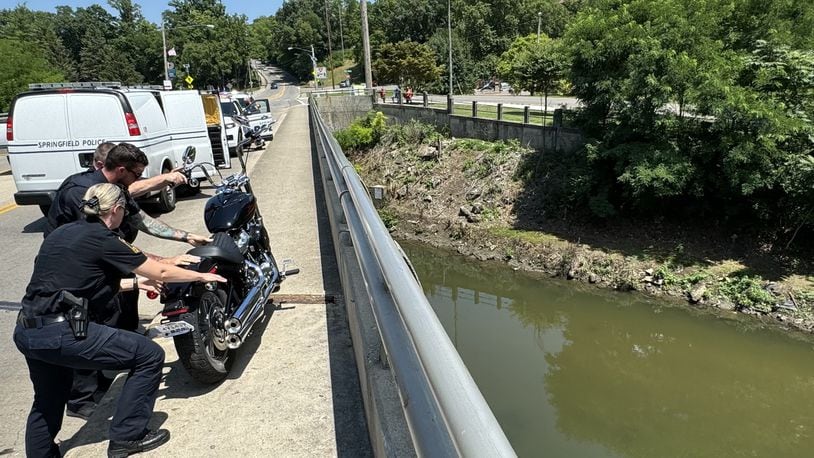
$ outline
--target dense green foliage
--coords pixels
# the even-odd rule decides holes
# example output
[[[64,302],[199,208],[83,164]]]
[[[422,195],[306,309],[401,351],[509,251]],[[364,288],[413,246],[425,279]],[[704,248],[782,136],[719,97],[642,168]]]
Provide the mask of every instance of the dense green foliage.
[[[57,6],[54,13],[32,11],[22,4],[12,9],[0,9],[0,36],[4,67],[0,84],[0,111],[6,111],[12,97],[33,82],[76,81],[119,81],[126,84],[160,84],[164,77],[161,24],[152,24],[143,17],[139,5],[131,0],[108,0],[116,15],[96,4],[86,7]],[[208,86],[222,87],[231,84],[243,86],[248,79],[250,50],[259,48],[257,34],[252,34],[244,16],[229,15],[219,0],[172,0],[163,16],[166,26],[167,48],[174,48],[178,56],[168,58],[178,69],[176,85],[186,76],[184,65],[189,64],[189,74],[195,78],[194,87],[204,88]],[[215,26],[210,29],[205,24]]]
[[[334,135],[343,150],[348,151],[363,150],[371,147],[378,143],[385,129],[385,116],[380,112],[371,112],[366,117],[356,120],[347,128],[337,131]]]

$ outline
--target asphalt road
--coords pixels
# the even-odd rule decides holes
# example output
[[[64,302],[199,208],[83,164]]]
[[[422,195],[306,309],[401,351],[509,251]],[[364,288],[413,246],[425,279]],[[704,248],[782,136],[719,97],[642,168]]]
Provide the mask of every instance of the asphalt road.
[[[268,318],[255,327],[255,331],[238,354],[232,373],[218,386],[201,386],[190,379],[178,361],[171,339],[157,340],[166,352],[166,365],[151,426],[168,428],[173,436],[169,444],[143,456],[338,456],[370,456],[356,373],[341,297],[333,304],[324,298],[338,296],[336,269],[331,270],[331,250],[317,232],[324,221],[314,189],[307,115],[296,86],[291,85],[284,74],[272,72],[269,77],[283,81],[278,90],[257,90],[254,98],[269,98],[275,120],[275,140],[267,143],[266,150],[248,153],[250,175],[278,260],[293,256],[302,269],[302,273],[285,281]],[[31,274],[34,258],[40,245],[44,221],[37,207],[13,205],[14,186],[10,174],[0,174],[0,336],[0,383],[4,388],[0,417],[0,455],[24,456],[23,431],[33,394],[24,360],[10,339],[20,302]],[[107,429],[124,377],[120,375],[89,422],[67,417],[58,438],[65,456],[103,456],[106,448]],[[204,204],[213,189],[203,186],[200,195],[180,201],[175,211],[159,218],[173,226],[202,234],[207,233],[202,218]],[[185,252],[190,247],[182,243],[165,241],[141,234],[135,244],[144,250],[167,256]],[[144,326],[156,321],[162,305],[141,296],[139,312]],[[287,297],[312,298],[301,302]]]

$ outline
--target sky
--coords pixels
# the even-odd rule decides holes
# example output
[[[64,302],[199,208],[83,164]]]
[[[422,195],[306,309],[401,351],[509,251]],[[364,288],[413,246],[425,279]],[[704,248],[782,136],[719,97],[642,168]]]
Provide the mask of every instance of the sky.
[[[280,7],[283,0],[222,0],[228,14],[245,14],[250,22],[257,17],[273,15]],[[8,9],[13,8],[20,4],[25,4],[29,9],[54,12],[57,5],[67,5],[73,7],[86,7],[97,3],[113,13],[106,0],[52,1],[42,0],[0,0],[0,9]],[[168,0],[133,0],[136,4],[140,5],[144,16],[148,20],[156,24],[160,23],[161,13],[168,8]]]

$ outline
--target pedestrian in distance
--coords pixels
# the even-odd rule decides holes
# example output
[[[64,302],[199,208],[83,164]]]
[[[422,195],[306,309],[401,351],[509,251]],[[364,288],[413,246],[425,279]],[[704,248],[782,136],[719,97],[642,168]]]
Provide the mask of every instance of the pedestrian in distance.
[[[412,87],[408,86],[404,94],[406,103],[411,104],[412,102],[413,95],[413,91]]]
[[[224,278],[216,274],[184,269],[155,261],[122,239],[116,231],[124,220],[128,209],[126,192],[114,183],[92,185],[84,194],[79,208],[88,217],[60,226],[45,239],[35,259],[33,273],[24,295],[13,336],[16,347],[25,357],[34,391],[34,399],[25,430],[26,455],[30,457],[61,457],[55,439],[62,426],[63,414],[70,392],[74,369],[129,371],[110,425],[108,457],[122,457],[156,448],[169,440],[169,430],[147,430],[161,377],[164,355],[162,348],[143,335],[98,324],[117,312],[111,308],[113,296],[123,288],[139,287],[124,278],[132,273],[145,277],[147,287],[157,292],[163,282],[226,282]]]
[[[385,87],[380,87],[379,92],[380,97],[383,104],[387,101],[385,99],[386,97]]]
[[[393,101],[393,103],[396,103],[401,104],[401,98],[402,94],[401,93],[401,89],[399,85],[398,84],[394,90]]]

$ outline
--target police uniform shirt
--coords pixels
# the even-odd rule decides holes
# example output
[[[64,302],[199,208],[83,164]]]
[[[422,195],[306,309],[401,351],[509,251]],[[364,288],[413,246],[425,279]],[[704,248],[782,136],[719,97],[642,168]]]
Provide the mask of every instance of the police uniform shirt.
[[[66,306],[57,303],[59,292],[63,290],[88,300],[89,315],[93,321],[102,321],[117,311],[109,309],[110,301],[119,290],[120,280],[145,262],[147,258],[140,250],[126,242],[95,216],[59,227],[45,239],[36,258],[32,277],[22,301],[23,314],[28,317],[67,312]]]
[[[48,221],[44,234],[46,238],[58,227],[71,222],[84,219],[84,214],[80,207],[82,200],[87,189],[96,184],[109,182],[101,170],[90,170],[69,176],[59,187],[55,200],[52,204],[47,217]],[[138,233],[138,228],[133,217],[140,212],[139,206],[125,189],[127,214],[118,230],[127,242],[131,243],[135,240]]]

